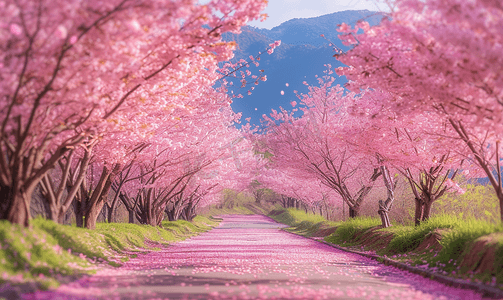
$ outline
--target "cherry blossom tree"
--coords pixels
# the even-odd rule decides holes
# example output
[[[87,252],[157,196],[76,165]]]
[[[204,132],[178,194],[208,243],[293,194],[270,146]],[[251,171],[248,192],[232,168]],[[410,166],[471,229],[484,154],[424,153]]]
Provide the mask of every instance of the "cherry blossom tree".
[[[502,49],[502,33],[503,7],[499,1],[469,1],[451,0],[447,1],[429,0],[427,1],[397,1],[396,9],[378,26],[370,28],[367,23],[361,22],[353,29],[344,24],[339,28],[346,43],[356,45],[351,51],[338,58],[350,68],[339,68],[338,75],[345,75],[351,80],[347,87],[353,90],[370,88],[381,89],[392,94],[383,105],[391,108],[405,118],[414,114],[427,112],[428,120],[443,119],[436,124],[449,124],[453,132],[450,139],[444,139],[444,146],[465,156],[465,166],[475,162],[488,178],[500,200],[500,208],[503,209],[503,195],[500,163],[501,109],[501,98],[503,94],[503,80],[500,70],[503,63],[501,55]],[[465,145],[453,148],[452,143],[459,145],[455,140],[460,141]],[[357,34],[357,29],[363,29],[365,34]],[[432,132],[442,132],[441,127]],[[475,172],[474,177],[481,172]]]
[[[344,96],[344,89],[339,86],[331,86],[334,80],[330,75],[332,71],[328,68],[326,75],[319,79],[320,87],[309,86],[309,94],[298,96],[301,100],[303,115],[299,118],[294,118],[293,114],[282,109],[279,113],[273,110],[271,117],[264,117],[268,125],[266,139],[268,151],[274,155],[273,159],[276,164],[287,165],[301,172],[309,172],[320,179],[326,185],[335,191],[350,208],[349,213],[351,217],[356,217],[363,201],[371,190],[380,173],[378,168],[374,168],[371,159],[357,151],[353,146],[345,140],[345,130],[352,125],[353,119],[348,112],[349,104],[356,95],[351,93]]]
[[[432,119],[426,114],[420,114],[410,115],[405,118],[399,118],[396,112],[386,103],[392,95],[388,93],[376,90],[366,90],[361,97],[355,97],[350,109],[352,117],[356,119],[354,129],[347,128],[347,141],[357,147],[358,151],[375,157],[382,174],[387,193],[387,199],[379,202],[380,207],[379,212],[383,221],[383,226],[389,226],[389,219],[387,214],[394,200],[394,188],[396,182],[389,172],[393,169],[404,176],[409,183],[415,198],[416,209],[415,214],[416,224],[429,218],[432,203],[446,192],[455,190],[456,184],[450,184],[462,166],[465,158],[460,153],[452,150],[464,146],[448,137],[453,135],[453,130],[440,118]],[[446,144],[451,148],[445,148]]]
[[[199,5],[192,1],[168,1],[114,0],[110,1],[67,1],[63,3],[47,1],[2,1],[0,11],[0,43],[2,50],[0,56],[1,79],[0,88],[1,150],[0,167],[1,191],[1,218],[27,226],[29,222],[29,201],[36,186],[67,152],[76,147],[89,147],[95,139],[105,132],[112,121],[124,110],[141,107],[150,108],[160,104],[165,106],[182,104],[176,96],[180,89],[190,83],[194,86],[210,86],[219,76],[216,72],[217,62],[227,60],[232,56],[233,44],[220,41],[222,32],[237,32],[247,21],[258,18],[267,1],[211,1],[205,5]]]
[[[40,182],[41,193],[44,198],[44,203],[47,208],[48,218],[57,222],[62,223],[67,211],[73,203],[73,200],[79,191],[80,186],[84,180],[91,156],[92,149],[97,140],[95,142],[83,147],[80,158],[75,158],[79,149],[72,149],[63,157],[58,162],[59,170],[53,170],[53,172],[47,172]],[[57,175],[53,174],[58,171]]]
[[[194,106],[200,103],[196,99],[190,108],[168,114],[148,114],[140,124],[150,124],[143,129],[151,133],[143,143],[136,146],[137,152],[126,157],[130,160],[116,178],[112,185],[114,193],[113,201],[121,200],[129,212],[129,221],[133,222],[135,217],[143,224],[159,225],[163,218],[163,213],[167,211],[169,219],[177,219],[183,211],[186,217],[191,216],[202,199],[217,188],[226,177],[241,178],[231,171],[241,169],[248,170],[247,163],[245,156],[252,157],[251,148],[242,137],[242,133],[232,125],[241,117],[231,111],[227,95],[208,87],[206,92],[201,96],[208,100],[204,105]],[[109,157],[113,154],[106,151],[103,157]],[[131,141],[137,143],[142,139],[136,138]],[[140,127],[135,132],[142,132]]]

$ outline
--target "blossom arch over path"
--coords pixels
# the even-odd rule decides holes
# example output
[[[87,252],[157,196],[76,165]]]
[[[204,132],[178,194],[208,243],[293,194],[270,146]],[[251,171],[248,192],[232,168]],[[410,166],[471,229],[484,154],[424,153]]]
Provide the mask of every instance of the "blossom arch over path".
[[[61,287],[55,291],[24,295],[24,299],[244,299],[483,299],[473,291],[456,289],[405,271],[390,267],[360,256],[338,250],[327,245],[280,230],[283,225],[276,223],[267,217],[255,215],[226,215],[218,227],[189,240],[174,244],[159,251],[141,255],[125,263],[121,268],[100,270],[98,274]]]

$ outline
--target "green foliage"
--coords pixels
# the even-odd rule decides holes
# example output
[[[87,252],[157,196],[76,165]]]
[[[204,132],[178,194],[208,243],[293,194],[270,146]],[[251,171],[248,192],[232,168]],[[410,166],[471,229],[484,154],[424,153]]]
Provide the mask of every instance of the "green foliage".
[[[440,243],[442,247],[437,259],[441,261],[449,260],[454,257],[459,257],[466,245],[473,241],[479,237],[493,233],[503,231],[503,226],[492,224],[482,220],[468,219],[462,219],[455,216],[447,215],[442,215],[433,217],[417,226],[406,226],[396,225],[388,228],[380,229],[380,231],[392,233],[393,237],[383,253],[387,254],[404,253],[412,251],[417,248],[427,235],[438,229],[447,229],[442,232],[442,239]],[[373,227],[380,225],[380,220],[377,218],[355,218],[340,224],[335,233],[325,239],[329,242],[337,244],[347,243],[351,243],[354,237],[357,233],[361,233]]]
[[[489,281],[497,278],[498,283],[503,283],[503,233],[503,225],[489,222],[485,220],[479,220],[472,218],[463,218],[451,215],[441,215],[433,217],[417,226],[409,226],[397,225],[387,228],[379,229],[380,232],[393,233],[393,237],[383,250],[376,249],[380,255],[392,255],[394,259],[406,260],[414,264],[427,264],[432,267],[438,267],[445,275],[467,276],[469,268],[460,266],[463,260],[469,254],[478,239],[485,239],[490,240],[492,247],[496,247],[493,265],[497,273],[490,273],[486,270],[475,276],[484,281]],[[325,238],[328,242],[344,246],[369,246],[355,241],[355,235],[364,233],[368,229],[379,225],[379,219],[365,218],[356,218],[340,224],[335,233]],[[414,252],[424,239],[435,232],[441,235],[440,243],[442,247],[440,251],[436,251],[432,248],[422,253]]]
[[[458,194],[450,193],[446,194],[436,201],[434,203],[432,207],[432,215],[441,215],[445,214],[454,215],[460,218],[467,219],[478,219],[497,224],[500,222],[499,209],[499,202],[495,193],[494,189],[490,186],[468,184],[462,187],[467,191],[464,194]]]
[[[288,209],[282,208],[278,208],[273,210],[267,215],[276,221],[290,226],[294,226],[298,224],[298,220],[290,214]]]
[[[336,232],[329,236],[325,238],[326,241],[332,243],[337,244],[346,242],[350,242],[354,237],[356,233],[365,231],[369,229],[380,225],[382,221],[378,218],[372,217],[356,217],[349,220],[340,224],[337,228]]]
[[[381,230],[394,233],[393,238],[387,248],[388,253],[404,253],[412,250],[418,247],[425,237],[436,229],[453,229],[459,222],[457,217],[446,215],[431,217],[428,221],[423,222],[418,226],[396,226],[386,229]]]
[[[319,215],[311,213],[310,212],[306,213],[305,211],[291,208],[289,208],[288,211],[291,216],[298,222],[300,221],[302,222],[306,222],[315,223],[327,221],[325,218]]]
[[[26,228],[12,224],[4,220],[0,220],[0,280],[7,280],[14,282],[37,281],[43,289],[59,285],[56,279],[59,275],[71,275],[76,276],[94,273],[96,268],[95,262],[103,262],[115,267],[135,256],[127,253],[159,249],[154,247],[150,247],[144,242],[149,241],[162,245],[181,240],[207,230],[219,222],[215,219],[198,216],[191,222],[185,221],[163,222],[161,227],[123,223],[98,223],[96,230],[92,230],[54,223],[55,222],[38,217],[32,221],[32,228]]]
[[[173,221],[162,221],[162,227],[166,230],[160,230],[160,237],[165,240],[173,241],[177,238],[185,238],[194,234],[206,231],[217,225],[218,223],[215,219],[211,219],[207,217],[201,216],[196,216],[191,222],[183,220]]]
[[[267,215],[272,218],[278,222],[291,226],[291,227],[286,230],[305,236],[319,236],[320,231],[325,230],[331,229],[335,229],[339,223],[328,221],[322,216],[311,213],[306,213],[305,211],[292,208],[284,209],[286,208],[276,208]]]
[[[32,229],[26,228],[12,224],[5,220],[0,220],[0,272],[2,275],[2,280],[10,280],[14,282],[35,281],[40,283],[44,287],[49,287],[57,285],[57,281],[53,280],[56,274],[69,275],[76,275],[93,273],[95,268],[86,260],[76,255],[58,244],[58,241],[61,237],[54,236],[49,232],[43,229],[39,224],[49,225],[53,222],[38,218],[33,221]]]
[[[316,223],[328,221],[325,218],[319,215],[311,213],[306,213],[305,211],[292,208],[284,209],[286,208],[277,208],[269,213],[269,216],[275,220],[281,223],[286,224],[290,226],[297,226],[301,224],[299,223],[305,222],[314,224]]]
[[[454,223],[453,230],[449,231],[442,235],[442,239],[440,243],[443,247],[434,261],[439,261],[439,262],[447,265],[447,268],[451,267],[454,268],[449,261],[453,258],[453,261],[457,261],[462,257],[459,255],[469,248],[469,247],[477,238],[494,233],[503,232],[503,224],[494,224],[486,222],[482,220],[471,219],[465,220],[457,219]],[[500,264],[499,269],[503,269],[503,264]]]

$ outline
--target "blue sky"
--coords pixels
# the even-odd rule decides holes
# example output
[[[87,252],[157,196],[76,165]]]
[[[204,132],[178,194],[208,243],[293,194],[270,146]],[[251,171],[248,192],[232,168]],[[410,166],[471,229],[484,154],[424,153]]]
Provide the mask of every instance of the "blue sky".
[[[269,115],[272,109],[276,109],[280,106],[289,110],[292,108],[290,104],[293,100],[298,101],[292,90],[297,90],[302,93],[307,93],[307,89],[300,80],[305,80],[312,85],[317,83],[314,74],[322,75],[322,72],[326,69],[323,64],[328,63],[336,65],[331,53],[326,54],[327,60],[322,62],[316,61],[319,65],[307,67],[303,66],[306,76],[299,76],[302,78],[297,78],[298,72],[289,72],[280,78],[276,78],[278,74],[271,74],[271,68],[267,68],[267,64],[260,64],[265,69],[267,69],[265,73],[268,77],[268,81],[260,84],[251,96],[246,95],[246,90],[239,90],[236,92],[244,95],[243,99],[233,99],[233,109],[237,112],[242,112],[243,116],[241,121],[246,123],[244,119],[251,117],[251,124],[259,125],[263,114]],[[268,18],[264,22],[257,21],[249,22],[248,25],[260,28],[271,29],[278,26],[282,23],[295,18],[311,18],[343,11],[352,10],[389,11],[386,5],[381,3],[387,0],[269,0],[268,7],[262,12],[267,14]],[[200,5],[207,3],[212,0],[199,0]],[[279,93],[284,89],[284,95]],[[293,76],[288,79],[288,74]],[[287,82],[290,86],[285,86]]]
[[[362,10],[367,9],[371,11],[378,11],[387,10],[385,5],[382,4],[383,1],[373,0],[269,0],[268,6],[264,12],[268,14],[268,18],[265,22],[255,21],[251,22],[248,24],[257,27],[270,29],[281,24],[281,23],[294,18],[307,18],[320,16],[340,11],[351,10]]]

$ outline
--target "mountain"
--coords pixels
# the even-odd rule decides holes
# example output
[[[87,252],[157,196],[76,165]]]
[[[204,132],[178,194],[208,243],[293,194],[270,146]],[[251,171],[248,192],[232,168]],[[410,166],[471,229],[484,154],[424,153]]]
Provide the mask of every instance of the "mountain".
[[[343,23],[353,25],[360,20],[366,20],[372,26],[378,24],[384,16],[380,13],[373,12],[366,10],[358,11],[343,11],[312,18],[294,19],[285,22],[280,25],[269,30],[248,26],[242,27],[242,34],[227,34],[223,36],[226,41],[235,41],[237,45],[234,61],[241,59],[249,60],[249,56],[257,56],[259,52],[265,52],[269,45],[276,40],[282,40],[281,44],[270,56],[266,53],[261,54],[260,67],[250,66],[251,73],[259,76],[260,70],[264,70],[263,74],[267,76],[267,81],[261,82],[256,86],[251,95],[247,95],[247,91],[253,84],[245,88],[241,88],[240,78],[232,79],[235,87],[231,90],[236,94],[242,94],[244,98],[235,98],[232,106],[235,112],[243,112],[243,119],[251,116],[251,123],[259,125],[263,114],[269,114],[272,109],[277,109],[281,106],[289,110],[291,101],[298,100],[293,91],[296,90],[302,93],[307,93],[309,89],[302,83],[305,81],[310,84],[317,84],[315,75],[322,76],[327,64],[331,64],[333,68],[343,65],[334,58],[334,48],[330,43],[345,51],[349,49],[338,39],[337,25]],[[342,85],[346,82],[345,78],[338,78],[336,82]],[[280,95],[283,90],[285,95]],[[322,33],[326,38],[321,37]]]

